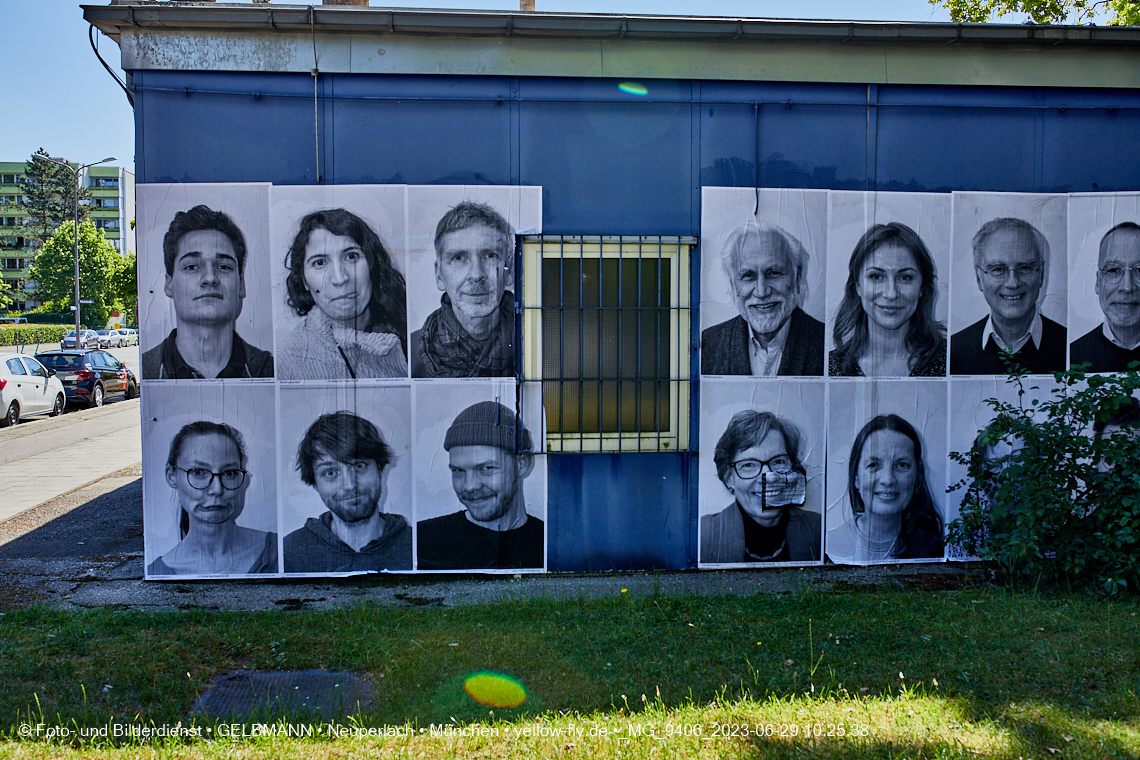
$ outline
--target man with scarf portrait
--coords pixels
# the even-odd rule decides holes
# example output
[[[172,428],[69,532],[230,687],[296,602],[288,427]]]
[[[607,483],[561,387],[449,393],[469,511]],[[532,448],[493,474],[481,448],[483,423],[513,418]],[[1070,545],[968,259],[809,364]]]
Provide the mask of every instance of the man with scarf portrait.
[[[463,202],[446,213],[437,225],[434,241],[436,256],[434,268],[437,287],[442,291],[441,306],[426,319],[421,329],[413,332],[411,338],[412,376],[424,378],[507,377],[515,375],[514,331],[514,294],[508,289],[514,285],[512,266],[513,236],[508,222],[491,207],[481,203]]]

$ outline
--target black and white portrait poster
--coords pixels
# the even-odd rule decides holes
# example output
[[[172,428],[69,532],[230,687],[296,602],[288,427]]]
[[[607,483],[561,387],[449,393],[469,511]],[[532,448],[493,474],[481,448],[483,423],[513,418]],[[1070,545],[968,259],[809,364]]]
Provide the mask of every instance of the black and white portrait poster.
[[[768,382],[710,379],[702,384],[699,471],[700,512],[699,541],[701,566],[734,567],[822,564],[822,541],[826,414],[826,389],[824,381]]]
[[[1131,362],[1140,360],[1140,212],[1140,194],[1133,193],[1091,195],[1075,194],[1069,197],[1069,311],[1070,365],[1086,365],[1090,372],[1117,372],[1127,370]]]
[[[412,571],[412,391],[408,384],[291,384],[280,387],[279,460],[283,570],[287,573],[334,574],[375,571]]]
[[[828,309],[828,374],[833,377],[945,377],[950,246],[951,198],[950,194],[834,191],[829,193],[827,277]]]
[[[207,383],[181,381],[149,385],[142,427],[145,550],[146,578],[187,577],[230,577],[279,573],[279,555],[275,431],[274,386],[264,383]]]
[[[479,186],[408,186],[408,314],[412,377],[445,379],[483,377],[514,377],[516,349],[513,302],[520,283],[514,275],[514,235],[535,234],[542,231],[541,187]]]
[[[988,460],[994,461],[1019,451],[1023,443],[1014,437],[1006,437],[995,443],[983,445],[979,439],[996,417],[993,408],[983,400],[991,398],[1027,409],[1033,409],[1041,403],[1054,399],[1052,391],[1057,387],[1053,378],[1034,378],[1024,386],[1024,395],[1018,397],[1019,388],[1016,384],[1008,383],[1004,377],[993,376],[965,379],[956,379],[950,383],[950,407],[953,411],[949,428],[949,451],[967,454],[976,449]],[[959,517],[966,488],[961,488],[948,494],[946,515],[948,524]],[[947,460],[947,485],[951,486],[967,478],[968,468],[966,464]],[[965,561],[977,558],[948,542],[946,554],[951,561]]]
[[[739,375],[763,377],[823,375],[824,285],[827,220],[827,191],[702,187],[701,250],[701,374],[706,375]]]
[[[415,383],[413,428],[416,432],[412,450],[415,503],[417,568],[422,571],[476,570],[490,572],[540,571],[546,567],[546,457],[538,452],[537,438],[543,434],[542,428],[529,428],[523,420],[535,420],[537,413],[519,416],[516,412],[516,384],[512,381],[471,381]]]
[[[833,562],[859,565],[942,560],[943,556],[947,465],[947,382],[931,380],[884,380],[829,383],[828,447],[826,485],[826,554]]]
[[[950,325],[951,337],[950,374],[960,375],[1005,374],[1005,366],[1000,357],[1000,349],[1014,350],[1019,363],[1035,375],[1066,369],[1067,328],[1067,195],[957,192],[953,193],[953,218]]]
[[[270,243],[268,213],[269,184],[256,183],[233,184],[140,184],[137,189],[138,268],[141,364],[145,380],[273,377],[273,314],[270,305]]]
[[[408,377],[407,272],[407,186],[395,185],[341,186],[274,186],[271,195],[271,231],[273,294],[279,375],[280,380],[343,380]]]

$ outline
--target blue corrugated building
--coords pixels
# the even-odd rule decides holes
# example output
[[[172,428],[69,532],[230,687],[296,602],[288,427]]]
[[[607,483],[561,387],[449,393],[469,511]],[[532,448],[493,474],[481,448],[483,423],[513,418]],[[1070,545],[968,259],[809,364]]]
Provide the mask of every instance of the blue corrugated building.
[[[270,182],[279,185],[384,183],[542,186],[543,245],[630,243],[687,247],[698,242],[702,186],[949,192],[959,190],[1054,193],[1140,191],[1140,29],[619,16],[114,0],[109,6],[84,6],[85,18],[119,43],[135,110],[137,180],[142,183]],[[690,291],[652,306],[687,327],[654,368],[616,372],[611,390],[628,393],[642,383],[670,385],[634,413],[639,431],[667,429],[671,447],[645,436],[616,451],[549,453],[548,569],[570,571],[697,565],[696,426],[699,258],[694,254],[672,284]],[[582,392],[574,402],[588,414],[606,405]],[[553,379],[546,361],[523,380]]]

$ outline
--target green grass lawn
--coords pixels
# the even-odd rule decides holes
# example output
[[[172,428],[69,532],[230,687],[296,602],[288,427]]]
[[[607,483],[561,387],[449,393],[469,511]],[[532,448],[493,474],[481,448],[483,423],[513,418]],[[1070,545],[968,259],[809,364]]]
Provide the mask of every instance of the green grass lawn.
[[[751,597],[628,597],[583,601],[533,601],[481,607],[402,609],[367,606],[339,610],[256,613],[15,610],[0,616],[0,728],[7,730],[0,756],[43,757],[66,755],[302,757],[547,757],[981,757],[1140,758],[1140,602],[1070,595],[1039,595],[1001,590],[967,589],[945,592],[866,590]],[[376,685],[376,707],[344,727],[412,726],[412,736],[360,738],[217,738],[218,724],[198,722],[210,740],[153,744],[20,740],[21,727],[36,723],[93,731],[118,722],[160,726],[185,722],[188,709],[213,676],[236,668],[353,670]],[[466,676],[484,669],[508,674],[526,687],[527,700],[518,708],[494,709],[473,700],[463,689]],[[432,736],[431,724],[484,728],[498,736]]]

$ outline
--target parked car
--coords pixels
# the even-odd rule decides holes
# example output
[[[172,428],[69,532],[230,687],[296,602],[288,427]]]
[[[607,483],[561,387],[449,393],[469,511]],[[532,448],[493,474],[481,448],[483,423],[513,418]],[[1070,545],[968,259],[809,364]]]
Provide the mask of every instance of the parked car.
[[[122,335],[118,330],[105,330],[97,330],[98,337],[99,348],[121,347],[124,343]]]
[[[19,354],[3,353],[0,357],[0,407],[4,415],[0,420],[0,427],[16,425],[22,417],[39,414],[59,415],[65,407],[65,390],[56,372],[46,367],[37,359]]]
[[[139,387],[137,378],[128,367],[113,356],[101,350],[79,350],[67,351],[61,350],[39,353],[36,357],[47,367],[56,372],[70,403],[83,403],[92,407],[102,406],[105,399],[121,396],[129,400],[138,396]]]
[[[99,348],[99,336],[97,332],[93,330],[82,330],[82,345],[78,348]],[[76,348],[75,331],[71,330],[61,341],[61,349]]]
[[[123,346],[138,345],[138,333],[137,329],[131,328],[119,328],[119,332],[123,337]]]

